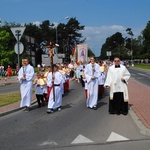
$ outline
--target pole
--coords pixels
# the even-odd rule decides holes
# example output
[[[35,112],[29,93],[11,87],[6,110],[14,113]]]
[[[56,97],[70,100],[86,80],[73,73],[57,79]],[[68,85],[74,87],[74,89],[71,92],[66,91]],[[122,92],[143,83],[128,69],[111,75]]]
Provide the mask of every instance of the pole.
[[[58,39],[57,34],[57,30],[58,24],[56,27],[56,44],[58,44]]]
[[[17,37],[17,41],[18,51],[18,71],[20,68],[20,55],[19,57],[20,53],[20,48],[19,44],[20,44],[19,38],[20,34],[19,35],[20,31],[21,30],[16,30]]]
[[[69,19],[68,15],[67,17],[63,18],[59,20],[57,25],[56,28],[56,44],[58,44],[58,40],[57,29],[60,22],[64,19]]]

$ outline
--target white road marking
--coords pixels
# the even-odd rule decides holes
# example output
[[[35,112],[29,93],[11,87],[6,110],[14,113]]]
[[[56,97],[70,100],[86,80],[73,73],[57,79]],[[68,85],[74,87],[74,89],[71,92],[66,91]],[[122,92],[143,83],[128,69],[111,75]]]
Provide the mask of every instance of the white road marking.
[[[89,139],[88,138],[83,136],[84,135],[79,134],[76,138],[71,144],[75,144],[88,143],[93,143],[93,141]]]
[[[49,141],[42,142],[44,143],[39,144],[40,146],[51,145],[58,145],[56,142],[48,140]]]
[[[107,142],[118,141],[123,141],[130,140],[128,138],[124,137],[123,136],[116,133],[112,132],[107,140]]]
[[[142,73],[137,73],[137,74],[142,76],[149,77],[149,76]]]

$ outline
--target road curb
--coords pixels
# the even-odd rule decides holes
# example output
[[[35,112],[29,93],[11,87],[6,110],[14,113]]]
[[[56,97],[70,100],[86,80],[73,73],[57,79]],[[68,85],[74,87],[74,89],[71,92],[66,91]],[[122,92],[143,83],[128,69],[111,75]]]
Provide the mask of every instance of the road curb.
[[[129,113],[133,121],[137,127],[137,128],[141,134],[145,135],[146,136],[150,136],[150,129],[146,127],[145,126],[137,116],[133,109],[132,108],[131,106],[129,112]]]
[[[7,115],[18,111],[24,109],[24,107],[19,107],[15,108],[11,110],[0,113],[0,117],[6,116]],[[31,104],[32,105],[36,103],[37,101],[38,100],[34,99]]]
[[[8,85],[17,84],[19,83],[0,83],[0,87]]]

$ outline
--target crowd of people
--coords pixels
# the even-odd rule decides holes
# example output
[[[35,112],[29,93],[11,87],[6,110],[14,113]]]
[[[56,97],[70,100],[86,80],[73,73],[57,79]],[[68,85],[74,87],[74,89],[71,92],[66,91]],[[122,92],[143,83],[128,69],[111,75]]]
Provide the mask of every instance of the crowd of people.
[[[2,64],[0,67],[0,76],[6,80],[7,80],[9,77],[10,79],[13,74],[14,73],[11,67],[10,66],[9,64],[7,68],[8,69],[4,69],[4,66]]]
[[[53,66],[49,67],[43,72],[37,72],[36,77],[34,77],[34,69],[29,63],[27,58],[23,59],[22,63],[22,67],[20,69],[18,73],[18,79],[21,85],[21,102],[20,107],[26,107],[25,111],[30,111],[32,92],[32,86],[35,85],[35,92],[38,104],[38,108],[42,106],[47,105],[47,113],[52,113],[57,110],[57,112],[61,110],[62,103],[62,99],[63,95],[69,91],[69,84],[70,80],[76,80],[85,90],[85,101],[86,107],[95,110],[97,110],[98,99],[103,97],[104,92],[104,88],[110,88],[109,105],[109,113],[114,114],[121,115],[119,114],[128,115],[128,95],[127,84],[130,77],[130,73],[124,65],[122,65],[120,60],[118,57],[114,58],[113,65],[112,63],[109,67],[106,61],[100,61],[96,62],[93,56],[88,63],[82,62],[77,63],[72,61],[70,64],[62,63],[64,64],[54,64]]]
[[[5,78],[3,79],[7,80],[7,78],[11,78],[12,75],[17,75],[18,71],[18,65],[16,65],[16,69],[14,71],[10,65],[9,64],[5,70],[4,64],[3,66],[1,63],[0,68],[0,77]]]

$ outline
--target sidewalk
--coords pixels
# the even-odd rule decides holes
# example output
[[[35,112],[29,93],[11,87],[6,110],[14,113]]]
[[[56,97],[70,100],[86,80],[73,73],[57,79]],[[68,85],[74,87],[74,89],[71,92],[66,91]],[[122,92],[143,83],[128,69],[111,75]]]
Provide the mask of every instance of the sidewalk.
[[[130,108],[129,113],[131,117],[137,126],[139,130],[140,133],[145,135],[150,136],[150,87],[148,87],[141,83],[137,81],[132,78],[129,81],[128,87],[129,91],[129,104]],[[21,101],[14,103],[6,106],[0,107],[0,117],[8,114],[19,110],[23,108],[19,108],[20,102]],[[11,79],[6,80],[8,81],[0,80],[0,86],[5,86],[8,84],[14,84],[18,82],[16,77],[14,77]],[[36,102],[36,100],[34,95],[33,93],[32,104]]]
[[[147,86],[137,81],[132,78],[129,81],[128,90],[129,88],[129,100],[130,110],[129,112],[132,118],[138,127],[140,133],[145,135],[150,136],[150,87]]]

